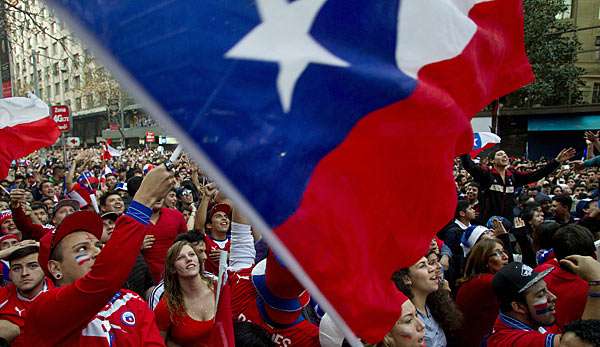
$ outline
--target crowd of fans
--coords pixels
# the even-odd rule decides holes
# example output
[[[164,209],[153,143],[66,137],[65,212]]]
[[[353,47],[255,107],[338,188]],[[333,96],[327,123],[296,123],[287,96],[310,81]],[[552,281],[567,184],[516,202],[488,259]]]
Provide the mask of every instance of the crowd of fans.
[[[2,184],[0,203],[0,284],[0,346],[325,346],[347,346],[340,330],[275,256],[240,211],[185,154],[172,166],[165,165],[170,151],[127,148],[118,157],[106,158],[99,149],[71,150],[68,162],[63,162],[63,152],[50,150],[16,161]],[[588,160],[576,162],[574,149],[565,149],[552,159],[536,161],[509,157],[502,149],[476,160],[467,155],[457,158],[454,171],[458,200],[455,216],[433,239],[427,253],[412,266],[396,271],[390,279],[407,297],[398,320],[378,346],[600,346],[600,263],[596,260],[600,231],[599,184],[600,148],[598,134],[586,133]]]

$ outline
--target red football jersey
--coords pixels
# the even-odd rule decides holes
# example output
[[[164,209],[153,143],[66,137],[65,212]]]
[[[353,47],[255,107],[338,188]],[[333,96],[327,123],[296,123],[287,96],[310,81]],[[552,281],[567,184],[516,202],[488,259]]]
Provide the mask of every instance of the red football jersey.
[[[29,330],[26,338],[27,346],[86,346],[92,347],[123,346],[164,346],[164,340],[160,335],[156,325],[154,315],[144,300],[137,293],[122,288],[89,322],[78,334],[71,334],[55,341],[50,341],[44,337],[52,336],[52,331],[45,331],[42,324],[34,325],[35,329]],[[58,291],[50,291],[40,297],[40,301],[44,301]],[[56,311],[56,319],[60,321],[61,313]]]
[[[307,347],[320,346],[318,327],[306,320],[303,320],[291,327],[281,329],[272,327],[263,320],[258,310],[257,303],[257,294],[251,279],[251,267],[237,272],[230,273],[230,283],[232,291],[232,305],[233,319],[240,321],[250,321],[260,326],[270,334],[275,345],[282,347],[296,346],[301,347]]]
[[[555,347],[554,340],[556,333],[558,333],[558,328],[555,326],[543,328],[536,330],[517,320],[501,313],[495,323],[492,333],[487,341],[487,347],[494,347]]]
[[[209,256],[211,252],[215,250],[219,250],[229,252],[230,250],[231,242],[230,238],[225,241],[223,246],[220,245],[208,235],[205,235],[204,240],[206,247],[206,255]],[[204,263],[205,271],[209,272],[213,274],[218,274],[218,266],[219,266],[218,262],[215,262],[208,256]]]
[[[0,320],[5,320],[17,325],[20,329],[24,328],[27,311],[31,304],[41,293],[46,292],[50,288],[54,287],[51,281],[44,279],[44,286],[40,294],[30,299],[24,297],[19,294],[14,284],[9,284],[8,286],[0,288]],[[23,335],[20,335],[11,342],[11,347],[25,346]]]

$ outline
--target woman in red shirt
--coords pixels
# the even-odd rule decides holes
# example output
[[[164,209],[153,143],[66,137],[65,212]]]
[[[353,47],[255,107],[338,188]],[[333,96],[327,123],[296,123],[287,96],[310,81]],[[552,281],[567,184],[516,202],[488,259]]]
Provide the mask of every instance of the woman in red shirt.
[[[217,340],[222,336],[230,335],[228,329],[232,327],[231,310],[222,309],[217,316],[216,291],[216,278],[204,272],[204,262],[207,257],[205,252],[196,252],[188,241],[178,241],[171,246],[167,253],[164,278],[165,292],[155,310],[155,315],[158,327],[168,346],[192,347],[223,345],[223,341]],[[230,298],[223,295],[220,300],[219,308],[223,308],[222,303]],[[219,333],[222,328],[225,334]]]
[[[464,276],[459,282],[456,302],[464,317],[463,328],[459,334],[460,346],[471,347],[478,347],[485,336],[491,333],[494,322],[498,314],[499,306],[491,284],[494,274],[507,264],[509,259],[500,240],[496,239],[482,239],[472,248],[466,263]]]

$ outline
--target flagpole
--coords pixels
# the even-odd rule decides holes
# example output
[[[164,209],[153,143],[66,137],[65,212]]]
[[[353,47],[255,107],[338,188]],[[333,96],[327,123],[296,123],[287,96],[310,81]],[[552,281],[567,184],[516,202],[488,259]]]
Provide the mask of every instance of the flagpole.
[[[61,132],[61,139],[63,154],[63,162],[66,167],[67,164],[67,158],[66,145],[65,141],[64,132]]]
[[[10,196],[10,193],[4,186],[0,185],[0,189],[1,187],[2,189],[6,194]]]

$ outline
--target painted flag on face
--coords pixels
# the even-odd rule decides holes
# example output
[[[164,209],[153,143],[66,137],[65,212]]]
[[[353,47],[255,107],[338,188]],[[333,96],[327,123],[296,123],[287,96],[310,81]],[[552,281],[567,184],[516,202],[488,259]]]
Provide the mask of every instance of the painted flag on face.
[[[335,0],[287,0],[204,1],[201,6],[191,1],[145,0],[143,12],[136,2],[107,2],[99,0],[53,0],[54,7],[166,130],[177,137],[194,158],[221,184],[222,190],[247,212],[281,259],[347,334],[349,327],[367,342],[378,342],[397,321],[403,299],[390,279],[394,270],[411,265],[424,254],[434,234],[452,217],[456,202],[452,173],[453,158],[472,149],[473,141],[470,118],[492,100],[533,80],[523,45],[522,6],[520,0],[405,0],[399,1]]]
[[[477,132],[473,134],[474,142],[473,147],[470,153],[470,157],[474,158],[483,151],[493,147],[501,142],[501,138],[497,135],[493,133],[489,132]]]
[[[6,178],[9,168],[12,161],[27,155],[41,148],[54,144],[60,135],[60,132],[50,115],[49,107],[33,93],[26,97],[15,97],[0,99],[0,179]]]

